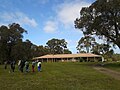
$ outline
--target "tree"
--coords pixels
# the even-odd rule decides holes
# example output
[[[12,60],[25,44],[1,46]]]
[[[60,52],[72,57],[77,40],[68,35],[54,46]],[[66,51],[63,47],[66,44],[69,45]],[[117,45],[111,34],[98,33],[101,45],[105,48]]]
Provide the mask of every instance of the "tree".
[[[54,38],[50,40],[46,43],[48,48],[49,49],[51,54],[62,54],[65,48],[67,48],[67,42],[63,39],[59,40],[61,39],[54,39]]]
[[[12,48],[11,53],[11,57],[15,59],[16,60],[24,59],[24,54],[25,56],[24,51],[24,47],[22,39],[18,40],[14,46]]]
[[[100,54],[105,55],[105,54],[110,56],[110,52],[112,56],[112,51],[114,54],[113,48],[112,50],[110,44],[100,44],[96,42],[97,43],[93,46],[95,47],[92,47],[91,52],[95,54]]]
[[[28,31],[26,31],[26,30],[22,28],[19,24],[14,23],[9,25],[8,26],[8,27],[3,25],[3,26],[0,27],[0,58],[2,62],[6,60],[10,60],[10,61],[15,59],[11,56],[13,54],[11,52],[13,48],[17,41],[23,38],[23,33]]]
[[[78,51],[79,49],[79,53],[80,52],[85,49],[86,49],[86,52],[89,53],[90,52],[90,48],[92,48],[92,47],[95,43],[95,38],[94,38],[90,36],[87,35],[83,37],[79,40],[77,48]]]
[[[75,21],[75,28],[77,28],[81,30],[85,34],[89,35],[89,34],[93,35],[94,34],[98,36],[99,37],[103,37],[103,38],[105,37],[107,42],[116,44],[120,49],[120,0],[97,0],[88,7],[83,7],[80,12],[80,18],[77,18]]]
[[[24,43],[23,41],[23,47],[24,51],[23,52],[24,54],[23,57],[24,55],[23,59],[28,60],[32,58],[33,57],[32,54],[32,47],[33,45],[31,41],[27,39]]]
[[[64,49],[64,54],[72,54],[72,52],[68,49]]]
[[[33,55],[31,56],[36,57],[46,55],[51,53],[48,51],[50,51],[47,46],[44,47],[43,45],[37,46],[35,44],[32,52],[33,52]]]

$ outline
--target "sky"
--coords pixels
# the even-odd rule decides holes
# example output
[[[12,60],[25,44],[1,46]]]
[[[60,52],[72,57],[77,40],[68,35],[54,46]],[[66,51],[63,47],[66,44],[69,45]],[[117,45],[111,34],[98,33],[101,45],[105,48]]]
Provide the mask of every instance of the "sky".
[[[78,42],[83,35],[81,31],[79,29],[75,29],[74,24],[75,19],[80,17],[80,13],[79,13],[82,7],[86,7],[93,3],[96,0],[0,0],[0,26],[2,25],[6,25],[14,23],[19,23],[26,31],[27,29],[28,34],[24,34],[24,40],[28,39],[34,44],[39,45],[43,45],[45,46],[48,40],[55,38],[58,39],[64,39],[66,40],[68,44],[67,45],[68,49],[74,53],[76,53],[77,52],[76,47],[78,43]],[[119,52],[120,52],[118,48],[114,51]]]

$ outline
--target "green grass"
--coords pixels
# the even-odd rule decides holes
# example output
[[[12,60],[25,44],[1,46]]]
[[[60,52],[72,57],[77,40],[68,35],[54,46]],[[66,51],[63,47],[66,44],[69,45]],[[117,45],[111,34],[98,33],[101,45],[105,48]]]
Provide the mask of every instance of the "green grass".
[[[120,72],[120,62],[114,62],[110,63],[105,63],[104,67],[107,68]]]
[[[80,63],[78,62],[74,63],[71,62],[67,63],[42,63],[42,71],[40,72],[36,71],[38,70],[36,69],[35,73],[30,72],[28,73],[22,73],[17,70],[17,66],[14,73],[9,73],[9,68],[8,70],[2,69],[4,68],[2,64],[0,67],[0,90],[120,90],[120,81],[112,78],[111,77],[98,72],[99,71],[94,70],[89,64],[85,63]]]

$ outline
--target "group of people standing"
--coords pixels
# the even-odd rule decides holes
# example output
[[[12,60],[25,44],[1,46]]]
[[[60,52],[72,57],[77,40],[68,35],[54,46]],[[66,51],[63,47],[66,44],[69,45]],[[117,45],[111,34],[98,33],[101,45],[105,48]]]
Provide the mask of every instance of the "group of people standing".
[[[24,60],[19,60],[18,62],[18,66],[19,72],[20,70],[23,74],[24,68],[25,66],[25,72],[29,72],[30,71],[29,66],[29,62]],[[41,62],[39,61],[32,61],[32,72],[35,72],[35,67],[37,66],[38,67],[38,71],[41,71]],[[15,61],[11,61],[10,64],[11,70],[10,71],[14,72],[15,68]],[[7,62],[5,62],[5,69],[7,69]]]

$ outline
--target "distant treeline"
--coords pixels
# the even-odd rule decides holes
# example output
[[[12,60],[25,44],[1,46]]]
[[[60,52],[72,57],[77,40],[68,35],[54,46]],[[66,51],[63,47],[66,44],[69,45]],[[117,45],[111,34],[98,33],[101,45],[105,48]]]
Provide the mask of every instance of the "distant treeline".
[[[7,26],[3,26],[5,25],[0,26],[0,63],[4,63],[5,61],[9,61],[9,62],[14,60],[16,61],[21,59],[28,60],[32,59],[34,57],[40,56],[48,54],[56,54],[69,53],[73,53],[67,49],[67,43],[64,39],[58,40],[60,39],[53,39],[49,40],[46,44],[46,46],[40,45],[38,46],[34,44],[29,40],[27,40],[23,41],[23,34],[28,32],[18,24],[14,23]]]

